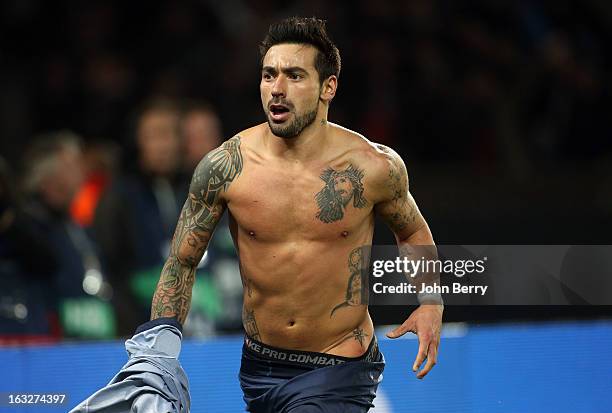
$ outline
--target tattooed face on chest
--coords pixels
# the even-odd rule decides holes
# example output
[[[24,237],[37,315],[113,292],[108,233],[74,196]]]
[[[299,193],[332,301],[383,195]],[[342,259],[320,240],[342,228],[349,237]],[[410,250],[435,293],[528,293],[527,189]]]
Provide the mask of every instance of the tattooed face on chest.
[[[340,220],[344,217],[345,210],[352,200],[353,207],[358,208],[363,208],[367,206],[368,202],[365,197],[363,183],[364,171],[350,164],[347,169],[341,170],[336,170],[328,167],[320,176],[324,183],[324,187],[317,194],[315,198],[319,209],[316,217],[323,222],[328,223]]]

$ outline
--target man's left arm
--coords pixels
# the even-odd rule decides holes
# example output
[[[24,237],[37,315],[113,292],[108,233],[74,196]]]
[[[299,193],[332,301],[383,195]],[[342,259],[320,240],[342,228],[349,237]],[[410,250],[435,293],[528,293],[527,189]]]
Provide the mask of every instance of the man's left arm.
[[[430,230],[409,190],[407,170],[403,161],[397,153],[386,147],[379,145],[379,149],[386,154],[388,169],[386,173],[380,201],[375,205],[375,211],[386,223],[395,235],[400,251],[411,245],[426,246],[435,244]],[[421,305],[414,311],[403,324],[387,334],[388,338],[397,338],[409,331],[417,335],[419,342],[419,350],[413,365],[413,371],[417,373],[417,378],[422,379],[436,365],[443,311],[443,304],[425,304],[421,300]],[[425,359],[428,360],[424,368],[418,371]]]

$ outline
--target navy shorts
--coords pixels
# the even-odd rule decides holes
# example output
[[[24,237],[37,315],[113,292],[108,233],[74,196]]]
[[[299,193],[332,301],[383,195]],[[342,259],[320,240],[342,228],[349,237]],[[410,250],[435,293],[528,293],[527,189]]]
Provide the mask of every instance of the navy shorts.
[[[381,381],[385,363],[374,336],[365,354],[355,358],[343,357],[322,353],[289,350],[272,347],[246,337],[243,347],[241,366],[239,377],[247,411],[255,413],[365,413],[372,407],[378,385]]]

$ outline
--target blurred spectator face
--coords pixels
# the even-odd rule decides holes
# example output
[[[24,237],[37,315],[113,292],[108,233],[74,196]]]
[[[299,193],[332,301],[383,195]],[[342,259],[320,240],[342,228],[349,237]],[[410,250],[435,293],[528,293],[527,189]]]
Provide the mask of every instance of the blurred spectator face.
[[[60,149],[49,161],[48,172],[42,177],[40,182],[39,193],[46,204],[52,208],[59,211],[67,211],[73,198],[84,180],[82,164],[81,151],[77,146],[67,146]]]
[[[184,140],[185,156],[185,162],[188,169],[193,169],[206,154],[221,144],[222,138],[220,121],[216,114],[210,110],[200,109],[195,109],[186,113],[182,120],[182,131]]]
[[[270,48],[263,59],[262,75],[260,85],[261,100],[271,131],[277,136],[284,138],[294,138],[315,120],[317,115],[321,88],[319,77],[314,65],[317,50],[310,45],[296,44],[279,44]]]
[[[141,165],[145,171],[158,175],[170,175],[176,171],[179,163],[180,155],[180,138],[178,132],[178,114],[174,111],[167,109],[151,109],[143,114],[139,120],[137,132],[137,140]]]

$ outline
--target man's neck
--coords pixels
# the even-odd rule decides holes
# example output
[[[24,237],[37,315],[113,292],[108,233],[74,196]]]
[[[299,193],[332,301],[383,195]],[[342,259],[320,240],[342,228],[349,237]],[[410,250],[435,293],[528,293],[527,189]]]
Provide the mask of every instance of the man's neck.
[[[329,141],[328,138],[331,132],[331,127],[325,117],[318,116],[313,123],[304,129],[298,136],[291,138],[282,138],[274,135],[269,128],[264,136],[264,144],[273,156],[279,157],[288,160],[303,162],[318,158],[321,154]]]

